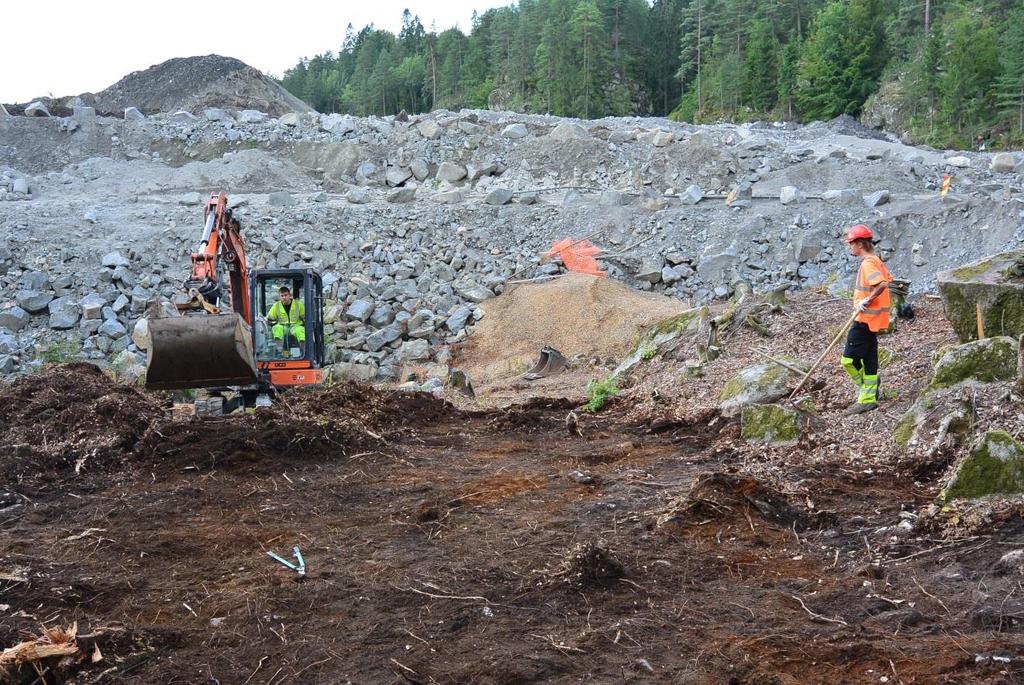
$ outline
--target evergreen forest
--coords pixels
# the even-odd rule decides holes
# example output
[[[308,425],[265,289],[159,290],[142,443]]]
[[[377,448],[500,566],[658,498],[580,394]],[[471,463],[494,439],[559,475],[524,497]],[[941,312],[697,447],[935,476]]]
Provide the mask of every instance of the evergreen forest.
[[[524,0],[474,15],[471,32],[425,26],[406,10],[399,35],[369,26],[357,29],[349,25],[339,50],[302,59],[282,76],[282,85],[322,113],[341,112],[362,116],[425,112],[435,109],[487,108],[587,118],[652,115],[699,123],[764,119],[801,121],[826,120],[845,114],[858,118],[866,111],[887,111],[886,128],[900,129],[917,141],[940,147],[968,147],[980,141],[993,146],[1019,146],[1024,139],[1024,0],[638,0]]]

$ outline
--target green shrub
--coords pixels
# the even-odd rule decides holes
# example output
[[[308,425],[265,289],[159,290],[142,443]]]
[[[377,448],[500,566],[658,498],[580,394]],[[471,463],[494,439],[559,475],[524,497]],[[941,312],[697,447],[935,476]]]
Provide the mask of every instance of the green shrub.
[[[601,380],[592,380],[587,384],[588,403],[582,407],[582,411],[594,413],[602,409],[609,398],[615,396],[618,392],[617,384],[615,379],[610,376]]]

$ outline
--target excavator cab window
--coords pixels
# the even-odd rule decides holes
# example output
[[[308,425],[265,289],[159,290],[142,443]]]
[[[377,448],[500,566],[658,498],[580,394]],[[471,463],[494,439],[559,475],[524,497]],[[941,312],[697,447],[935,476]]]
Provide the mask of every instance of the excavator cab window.
[[[306,358],[307,329],[305,295],[302,275],[257,278],[256,287],[256,303],[254,339],[257,359],[261,361],[292,360]]]

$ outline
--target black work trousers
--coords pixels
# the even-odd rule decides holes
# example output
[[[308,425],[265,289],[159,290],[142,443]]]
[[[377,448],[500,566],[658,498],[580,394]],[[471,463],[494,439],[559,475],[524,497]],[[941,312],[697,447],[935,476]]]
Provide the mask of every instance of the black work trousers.
[[[848,333],[843,355],[854,360],[854,365],[866,375],[873,376],[878,375],[878,335],[870,330],[867,324],[857,321],[851,327]]]

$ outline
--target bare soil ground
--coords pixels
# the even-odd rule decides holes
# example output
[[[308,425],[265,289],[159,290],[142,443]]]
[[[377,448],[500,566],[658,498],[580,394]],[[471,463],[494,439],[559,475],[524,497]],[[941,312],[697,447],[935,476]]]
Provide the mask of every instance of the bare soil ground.
[[[297,396],[272,410],[221,419],[171,418],[156,399],[106,382],[82,366],[60,367],[0,388],[0,451],[6,481],[0,486],[0,647],[9,647],[41,627],[78,623],[78,633],[101,651],[102,659],[51,659],[39,668],[9,666],[0,683],[624,683],[1024,683],[1024,588],[1021,575],[995,568],[1003,553],[1023,546],[1024,520],[1012,506],[981,518],[965,533],[938,514],[908,533],[893,528],[927,509],[939,490],[938,476],[908,466],[892,446],[889,430],[928,378],[922,363],[950,334],[933,304],[886,344],[897,353],[887,377],[890,404],[864,417],[841,416],[848,391],[832,368],[810,392],[820,412],[820,427],[794,448],[759,448],[741,442],[737,423],[717,416],[713,398],[728,372],[754,360],[749,353],[726,355],[702,378],[679,384],[665,361],[599,414],[581,416],[582,438],[566,430],[565,417],[579,399],[533,398],[503,407],[469,410],[423,395],[395,395],[349,385]],[[849,304],[821,302],[813,318],[772,320],[771,346],[811,359]],[[44,436],[53,417],[77,436],[17,450],[32,425]],[[288,558],[298,545],[308,566],[304,579],[266,556],[268,549]],[[106,421],[99,405],[108,394],[126,409],[115,422]],[[89,439],[101,447],[74,470]]]

